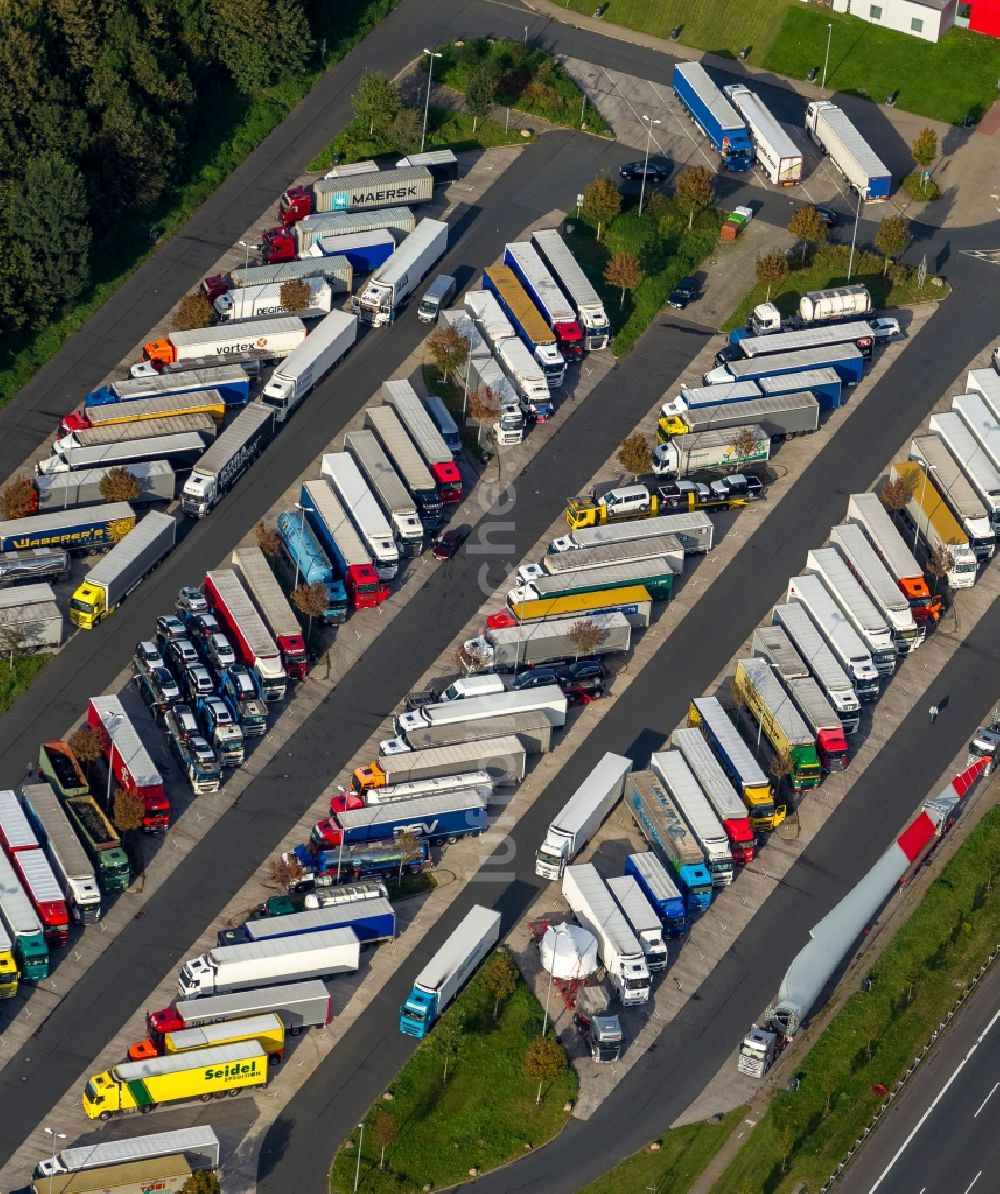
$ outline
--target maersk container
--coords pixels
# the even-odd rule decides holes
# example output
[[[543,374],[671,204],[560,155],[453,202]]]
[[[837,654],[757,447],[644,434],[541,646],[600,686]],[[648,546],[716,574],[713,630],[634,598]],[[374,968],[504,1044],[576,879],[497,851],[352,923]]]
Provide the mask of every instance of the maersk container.
[[[793,185],[801,181],[803,156],[795,143],[768,109],[759,96],[742,84],[724,86],[723,91],[744,120],[750,132],[756,159],[760,163],[772,185],[783,186]]]
[[[367,274],[383,265],[396,250],[396,241],[389,229],[377,228],[348,234],[324,236],[317,244],[324,255],[322,261],[344,261],[353,274]],[[306,257],[307,262],[315,259]]]
[[[702,131],[719,154],[725,167],[736,172],[749,171],[753,162],[753,146],[747,125],[699,62],[687,62],[675,65],[672,82],[675,95],[686,112]]]
[[[593,286],[556,229],[542,229],[532,233],[532,241],[563,291],[569,299],[582,326],[587,351],[601,350],[607,346],[610,333],[610,324],[602,302]]]
[[[37,476],[33,482],[38,501],[38,511],[42,513],[104,502],[100,486],[109,469],[104,468],[77,472],[66,472]],[[170,502],[175,495],[176,477],[174,471],[165,460],[139,461],[128,466],[128,470],[138,483],[139,492],[130,502],[132,506],[156,502]]]
[[[807,105],[805,123],[812,138],[829,157],[854,190],[866,201],[881,201],[889,198],[892,180],[889,171],[842,110],[827,101],[813,101]]]
[[[353,212],[402,205],[409,206],[430,200],[433,196],[434,180],[430,171],[423,165],[367,172],[354,176],[325,178],[313,183],[313,214],[332,212]]]

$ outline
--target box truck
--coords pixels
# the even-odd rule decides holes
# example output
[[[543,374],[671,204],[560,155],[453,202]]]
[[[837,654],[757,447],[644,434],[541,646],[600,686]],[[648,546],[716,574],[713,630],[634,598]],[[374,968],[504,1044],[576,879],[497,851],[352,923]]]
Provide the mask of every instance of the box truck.
[[[213,357],[223,361],[228,357],[240,357],[248,355],[263,362],[277,360],[287,355],[305,339],[307,332],[304,324],[297,316],[285,315],[187,331],[173,332],[163,338],[146,343],[143,348],[143,360],[168,364],[192,358]]]
[[[686,113],[700,129],[720,156],[724,168],[736,172],[746,172],[752,167],[754,154],[752,140],[746,123],[700,63],[688,62],[675,65],[672,80],[674,94]]]
[[[624,1006],[638,1006],[648,1002],[651,990],[651,980],[643,949],[597,870],[592,864],[566,866],[562,880],[562,892],[577,922],[597,939],[599,956]]]
[[[215,1132],[207,1125],[116,1140],[99,1142],[62,1149],[55,1155],[36,1163],[33,1176],[37,1178],[84,1172],[92,1169],[178,1155],[186,1160],[192,1171],[218,1169],[220,1162],[220,1144]]]
[[[433,197],[434,177],[423,164],[400,168],[360,172],[355,175],[346,175],[339,170],[332,176],[319,179],[310,186],[294,186],[284,192],[279,203],[279,213],[282,225],[289,226],[310,215],[332,212],[356,212],[403,204],[409,206],[428,201]]]
[[[231,290],[215,299],[213,304],[219,324],[291,313],[282,301],[282,290],[285,283],[274,282]],[[293,312],[302,320],[316,319],[331,312],[333,304],[333,291],[324,277],[312,276],[296,280],[308,289],[307,307]]]
[[[805,121],[806,128],[813,140],[830,159],[852,188],[865,201],[883,201],[889,198],[892,183],[891,174],[842,110],[829,101],[812,101],[807,105]]]
[[[631,760],[623,756],[606,753],[551,823],[535,857],[535,874],[551,880],[561,878],[566,865],[572,862],[589,841],[611,810],[623,796],[625,776],[631,771]]]
[[[558,231],[554,229],[540,229],[532,233],[532,241],[537,251],[564,293],[571,303],[583,332],[585,348],[589,351],[599,351],[607,346],[610,334],[610,323],[600,298]]]
[[[732,105],[743,119],[749,132],[753,145],[754,155],[769,181],[775,186],[791,186],[801,181],[803,157],[795,143],[757,95],[743,84],[731,84],[722,89]]]
[[[262,394],[262,403],[274,409],[276,422],[282,424],[318,383],[343,357],[354,344],[357,337],[357,317],[340,311],[335,311],[328,314],[305,341],[289,354],[275,369]]]
[[[399,311],[430,269],[446,251],[448,240],[448,225],[443,221],[423,219],[391,257],[371,275],[370,279],[352,301],[352,309],[359,318],[375,327],[383,326],[394,321]]]
[[[74,592],[69,605],[69,620],[78,628],[93,629],[116,609],[168,555],[175,545],[177,522],[171,515],[151,511],[92,568]]]
[[[358,971],[360,959],[359,939],[351,928],[338,928],[320,932],[216,948],[185,962],[179,971],[178,992],[182,1000],[226,994],[312,978],[328,978],[339,973],[352,973]]]

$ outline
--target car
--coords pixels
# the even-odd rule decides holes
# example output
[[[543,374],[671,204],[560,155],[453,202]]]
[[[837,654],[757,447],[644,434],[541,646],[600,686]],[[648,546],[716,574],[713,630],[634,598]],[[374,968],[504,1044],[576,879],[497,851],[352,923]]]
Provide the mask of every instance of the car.
[[[434,557],[439,560],[447,560],[454,557],[471,533],[471,526],[464,524],[441,533],[434,541],[433,552]]]
[[[187,626],[189,637],[196,641],[200,640],[203,644],[210,636],[221,632],[221,627],[214,615],[210,613],[199,613],[191,616],[188,621]]]
[[[210,710],[215,724],[219,726],[238,724],[229,706],[219,696],[207,696],[202,704],[206,712]]]
[[[134,655],[134,661],[137,667],[147,671],[157,667],[165,667],[165,662],[163,656],[156,644],[146,639],[137,643]]]
[[[207,612],[209,608],[207,600],[199,588],[191,586],[185,586],[179,591],[176,603],[178,615],[182,618],[195,614]]]
[[[210,766],[217,763],[218,761],[212,748],[205,738],[199,735],[194,735],[187,739],[187,745],[196,762],[201,765]]]
[[[731,497],[749,500],[758,500],[764,496],[764,484],[759,477],[753,475],[731,474],[710,483],[710,489],[714,497],[723,498]]]
[[[603,684],[606,677],[606,670],[603,663],[596,659],[581,659],[554,669],[557,682],[564,688],[577,684],[591,683],[595,680],[599,681]]]
[[[869,321],[872,332],[876,341],[886,341],[894,339],[902,334],[898,319],[887,317],[879,317]]]
[[[174,614],[159,616],[156,621],[155,639],[157,644],[162,650],[171,642],[186,637],[186,631],[182,622]]]
[[[188,667],[200,664],[200,657],[190,640],[186,638],[180,638],[170,642],[167,652],[168,664],[179,678]]]
[[[235,653],[229,640],[222,632],[210,634],[204,642],[204,652],[210,666],[219,674],[225,671],[236,663]]]
[[[662,182],[667,180],[670,174],[670,165],[664,161],[650,160],[648,162],[640,161],[628,163],[620,167],[619,174],[622,179],[628,181],[641,181],[644,176],[647,182]]]
[[[669,293],[667,301],[672,308],[683,309],[691,302],[695,301],[699,296],[697,283],[695,279],[688,277],[681,280],[673,290]]]
[[[186,667],[183,677],[183,684],[187,698],[193,704],[197,703],[197,698],[214,694],[214,684],[211,676],[207,669],[200,664]]]
[[[181,694],[178,686],[171,673],[166,666],[160,666],[151,669],[149,674],[152,683],[164,702],[172,703],[180,699]]]
[[[840,217],[837,212],[829,208],[821,206],[815,206],[816,211],[827,228],[832,228],[837,226],[840,221]]]
[[[672,483],[659,486],[657,492],[661,506],[671,506],[679,504],[687,504],[690,495],[694,493],[696,501],[704,501],[710,499],[711,493],[709,486],[703,483],[681,480]]]
[[[172,724],[172,729],[185,741],[201,732],[198,723],[193,711],[187,704],[178,703],[171,709],[168,719]]]
[[[570,707],[589,704],[594,700],[603,696],[603,689],[589,689],[585,686],[579,685],[572,685],[563,690]]]
[[[511,682],[511,691],[522,691],[539,687],[558,684],[558,679],[555,670],[550,668],[537,668],[519,673]]]

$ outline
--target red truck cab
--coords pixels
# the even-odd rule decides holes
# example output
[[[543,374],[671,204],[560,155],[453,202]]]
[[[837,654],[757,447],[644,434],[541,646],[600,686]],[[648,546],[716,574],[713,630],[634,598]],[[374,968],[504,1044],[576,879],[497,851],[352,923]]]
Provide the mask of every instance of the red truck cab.
[[[83,411],[73,411],[64,416],[60,422],[56,434],[56,438],[62,438],[74,433],[91,427],[92,423]]]
[[[462,499],[462,480],[460,472],[453,460],[431,464],[429,470],[433,476],[442,504],[453,505],[460,503]]]
[[[275,635],[275,642],[281,654],[283,666],[288,676],[301,681],[307,677],[309,664],[308,653],[304,639],[301,635]]]
[[[379,579],[372,563],[347,565],[343,579],[354,609],[375,608],[391,596],[391,589],[387,583]]]
[[[129,1046],[127,1052],[130,1061],[148,1060],[160,1056],[163,1050],[165,1033],[182,1031],[186,1026],[174,1007],[170,1007],[147,1014],[147,1038]]]
[[[88,702],[87,715],[87,724],[101,736],[103,752],[110,765],[118,785],[124,790],[140,795],[144,803],[143,830],[147,832],[164,832],[170,827],[171,807],[166,795],[162,778],[153,766],[144,747],[140,746],[144,765],[148,765],[149,777],[141,782],[133,775],[129,765],[135,766],[136,759],[125,760],[92,700]],[[126,716],[125,721],[132,735],[138,740],[138,734]],[[121,729],[119,724],[114,730]]]
[[[517,620],[508,608],[495,613],[488,615],[486,621],[486,633],[492,630],[513,628],[518,625]]]
[[[847,740],[842,728],[832,727],[819,729],[817,734],[816,745],[822,767],[825,772],[843,771],[848,764],[849,750]]]
[[[308,849],[315,858],[321,851],[341,846],[343,832],[335,817],[331,817],[316,824],[310,834]]]
[[[335,817],[339,812],[350,811],[366,807],[366,801],[354,791],[339,792],[332,797],[329,805],[331,817]]]
[[[261,243],[261,253],[262,261],[266,264],[270,264],[296,260],[298,253],[298,242],[293,232],[286,228],[280,227],[267,230],[263,233]]]
[[[556,337],[557,347],[564,357],[568,359],[581,359],[584,352],[584,336],[579,323],[575,320],[571,322],[557,322],[552,329]]]
[[[279,217],[283,226],[290,226],[313,212],[313,200],[311,190],[297,185],[288,189],[284,192],[279,203]]]
[[[205,277],[200,286],[202,294],[213,302],[217,298],[229,292],[231,288],[228,278],[222,273]]]

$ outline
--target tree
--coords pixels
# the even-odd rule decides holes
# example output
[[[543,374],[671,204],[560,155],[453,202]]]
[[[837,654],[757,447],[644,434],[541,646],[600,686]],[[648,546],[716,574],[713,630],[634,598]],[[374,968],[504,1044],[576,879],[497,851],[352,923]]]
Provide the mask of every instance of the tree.
[[[757,260],[756,269],[758,281],[767,284],[766,302],[770,300],[771,290],[773,285],[782,281],[787,277],[789,271],[787,260],[783,255],[772,253]]]
[[[250,93],[302,71],[314,50],[314,44],[301,0],[208,0],[208,13],[216,56],[229,72],[240,91]]]
[[[198,1170],[193,1173],[185,1181],[181,1189],[181,1194],[221,1194],[221,1185],[216,1173],[206,1170]]]
[[[24,477],[14,477],[0,489],[0,519],[7,521],[13,520],[23,517],[32,512],[35,506],[35,492],[30,482]]]
[[[390,131],[390,140],[393,148],[397,151],[404,154],[411,153],[419,150],[423,136],[423,114],[413,108],[402,108],[393,119]]]
[[[32,643],[31,624],[18,623],[14,624],[9,624],[0,617],[0,655],[7,657],[8,665],[13,670],[15,656],[19,658],[32,652]]]
[[[482,386],[471,392],[468,400],[469,410],[479,424],[479,430],[477,438],[478,443],[482,442],[481,436],[485,426],[488,434],[493,420],[499,419],[501,405],[499,395],[491,386]]]
[[[894,519],[907,505],[916,491],[917,478],[915,473],[907,476],[900,475],[893,479],[889,478],[883,481],[880,490],[880,497],[882,502],[890,512]]]
[[[327,590],[325,584],[316,583],[314,584],[301,584],[292,594],[293,601],[298,610],[308,617],[307,639],[311,639],[311,630],[314,617],[320,617],[325,613],[327,606]]]
[[[308,283],[301,279],[293,279],[282,283],[280,290],[280,298],[281,306],[289,312],[296,313],[308,309],[312,299],[312,292]]]
[[[936,543],[929,554],[926,565],[928,573],[934,578],[933,593],[937,594],[940,582],[954,568],[954,556],[946,544]]]
[[[494,1021],[498,1018],[500,1003],[509,998],[516,988],[519,970],[508,952],[500,951],[493,955],[483,972],[483,982],[487,992],[494,997]]]
[[[648,439],[642,432],[637,431],[630,434],[622,443],[616,455],[618,461],[627,472],[632,474],[634,479],[650,471],[652,463],[652,454]]]
[[[596,224],[597,241],[601,239],[602,227],[611,221],[621,210],[622,197],[617,187],[609,177],[603,174],[586,186],[583,193],[584,197],[581,209],[584,217]]]
[[[99,488],[102,498],[107,502],[132,502],[140,495],[140,485],[138,479],[126,466],[116,466],[109,469],[101,479],[99,484]]]
[[[211,324],[215,314],[214,307],[211,300],[200,291],[194,291],[187,295],[181,300],[173,319],[173,329],[179,331],[186,331],[206,327]]]
[[[825,223],[814,206],[807,204],[799,207],[794,211],[787,226],[790,234],[802,242],[801,260],[804,264],[807,249],[810,244],[814,246],[825,241],[827,237],[827,228]]]
[[[92,780],[92,765],[101,758],[104,752],[104,745],[106,733],[89,726],[84,725],[69,737],[68,744],[79,762],[82,764],[88,780]]]
[[[459,1057],[464,1037],[464,1022],[454,1009],[451,1014],[440,1020],[434,1029],[432,1040],[434,1049],[444,1059],[444,1065],[442,1083],[446,1083],[449,1063]]]
[[[926,171],[932,164],[938,153],[938,140],[936,132],[928,127],[924,127],[911,145],[911,151],[916,164]]]
[[[374,1122],[370,1130],[373,1143],[380,1151],[379,1169],[384,1170],[385,1151],[394,1144],[396,1139],[396,1124],[393,1116],[387,1110],[378,1110]]]
[[[473,133],[477,128],[479,120],[488,117],[494,105],[499,76],[495,66],[488,62],[475,67],[469,72],[464,93],[464,108],[474,117]]]
[[[536,1105],[541,1102],[543,1086],[555,1082],[564,1072],[566,1064],[566,1054],[555,1038],[546,1035],[535,1038],[528,1045],[522,1063],[523,1074],[529,1079],[538,1081],[538,1088],[536,1096]]]
[[[605,282],[621,290],[620,309],[623,309],[625,293],[634,291],[643,279],[645,275],[636,257],[629,253],[620,251],[614,253],[607,262],[603,276]]]
[[[909,238],[907,221],[898,215],[887,216],[882,220],[874,239],[875,246],[884,257],[883,278],[886,274],[890,262],[901,254],[905,248]]]
[[[772,755],[768,765],[768,769],[772,777],[779,783],[783,780],[791,775],[793,768],[793,761],[791,755],[786,752],[780,752]]]
[[[281,539],[274,525],[261,520],[255,525],[254,532],[257,546],[265,557],[272,559],[278,557],[281,549]]]
[[[268,883],[280,889],[288,891],[297,887],[304,877],[304,869],[294,854],[290,853],[273,857],[268,860],[266,871]]]
[[[113,794],[112,812],[111,819],[116,829],[123,834],[135,831],[142,827],[145,815],[145,806],[143,798],[139,793],[120,788],[116,788]]]
[[[733,446],[740,460],[745,460],[759,451],[759,442],[751,427],[746,426],[737,429],[733,441]]]
[[[576,659],[592,654],[600,643],[603,636],[601,628],[596,622],[588,618],[582,618],[573,623],[567,636],[574,649]]]
[[[387,137],[392,124],[402,105],[397,87],[387,75],[380,71],[366,70],[362,76],[357,90],[351,100],[355,116],[359,121],[368,126],[368,134],[371,139],[382,141]]]
[[[678,173],[675,183],[675,200],[678,206],[689,215],[688,229],[692,229],[695,216],[712,205],[714,198],[714,176],[710,170],[701,166],[691,166]]]
[[[456,375],[465,367],[471,347],[470,339],[462,335],[454,326],[442,325],[433,330],[427,338],[426,346],[442,379],[446,382],[452,374]]]

